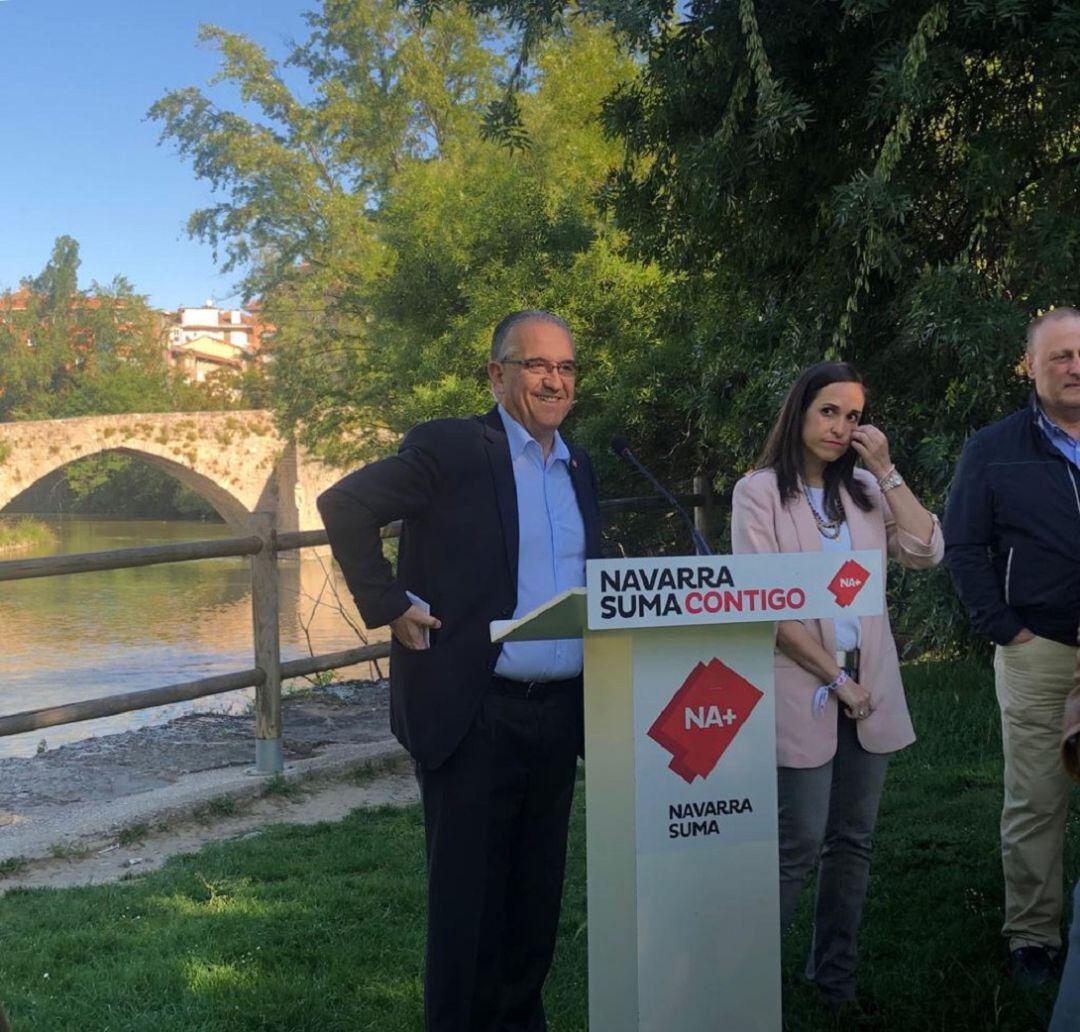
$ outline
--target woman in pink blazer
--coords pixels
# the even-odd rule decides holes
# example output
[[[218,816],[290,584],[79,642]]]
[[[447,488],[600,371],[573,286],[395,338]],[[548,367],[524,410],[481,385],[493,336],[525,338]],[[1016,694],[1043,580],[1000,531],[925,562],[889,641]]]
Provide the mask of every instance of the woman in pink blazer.
[[[837,1012],[856,1005],[857,936],[868,883],[871,839],[890,753],[911,744],[915,738],[902,687],[897,652],[887,616],[778,622],[775,670],[779,808],[781,919],[785,929],[794,916],[800,893],[820,858],[813,942],[806,975],[819,986],[829,1006]],[[756,470],[739,480],[734,492],[732,520],[733,551],[740,553],[878,549],[908,567],[931,567],[940,561],[944,548],[937,519],[922,506],[890,461],[888,441],[879,429],[861,422],[866,396],[857,370],[845,363],[820,362],[804,371],[787,395]],[[866,469],[854,468],[860,458]]]

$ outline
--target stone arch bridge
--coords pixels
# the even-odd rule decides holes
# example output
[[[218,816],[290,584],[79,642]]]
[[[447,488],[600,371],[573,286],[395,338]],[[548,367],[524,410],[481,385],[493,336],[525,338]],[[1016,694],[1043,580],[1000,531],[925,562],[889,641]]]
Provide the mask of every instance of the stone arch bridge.
[[[207,500],[232,528],[247,533],[248,516],[255,511],[273,512],[277,531],[322,529],[315,503],[318,494],[343,474],[308,455],[295,441],[283,439],[275,430],[270,412],[264,411],[129,414],[40,421],[0,423],[0,511],[40,479],[75,460],[110,451],[132,456],[158,467]]]

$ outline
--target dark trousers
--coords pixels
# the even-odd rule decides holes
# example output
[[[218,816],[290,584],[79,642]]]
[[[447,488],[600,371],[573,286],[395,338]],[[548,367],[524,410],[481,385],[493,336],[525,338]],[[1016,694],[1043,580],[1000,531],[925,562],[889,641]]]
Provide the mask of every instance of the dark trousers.
[[[581,681],[536,698],[518,698],[489,691],[470,730],[451,758],[435,770],[417,769],[425,820],[428,869],[428,928],[425,981],[426,1032],[542,1032],[547,1027],[540,993],[554,953],[564,874],[567,831],[581,732]]]
[[[823,766],[805,769],[779,767],[780,890],[782,931],[793,921],[801,891],[813,871],[815,863],[819,864],[812,947],[805,973],[831,1001],[840,1002],[856,998],[857,941],[869,880],[872,837],[890,755],[869,753],[860,746],[854,719],[838,715],[838,742],[835,757]]]

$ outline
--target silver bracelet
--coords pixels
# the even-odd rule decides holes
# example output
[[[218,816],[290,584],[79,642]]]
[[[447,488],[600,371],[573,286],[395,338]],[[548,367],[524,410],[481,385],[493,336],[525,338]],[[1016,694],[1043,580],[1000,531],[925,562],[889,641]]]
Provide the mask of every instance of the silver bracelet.
[[[905,481],[894,464],[878,480],[879,489],[884,493],[902,485]]]

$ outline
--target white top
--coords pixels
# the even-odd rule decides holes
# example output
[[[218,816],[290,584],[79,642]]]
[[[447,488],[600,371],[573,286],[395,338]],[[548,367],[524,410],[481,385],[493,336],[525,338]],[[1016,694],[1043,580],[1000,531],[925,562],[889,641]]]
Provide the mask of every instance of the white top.
[[[850,651],[860,646],[860,625],[858,616],[839,616],[833,618],[837,650]],[[820,532],[822,552],[848,552],[852,550],[850,532],[846,520],[840,524],[838,537],[830,538]],[[806,489],[817,512],[825,517],[824,488],[807,486]]]

